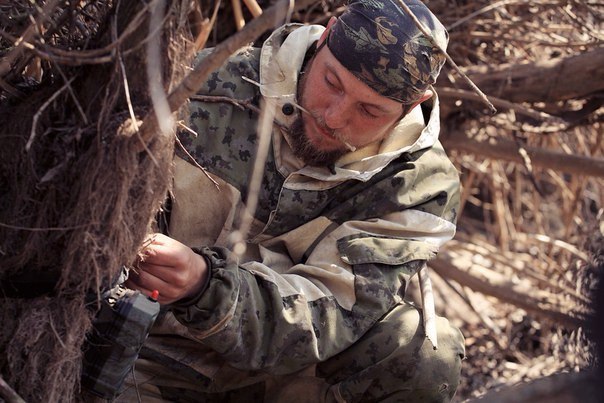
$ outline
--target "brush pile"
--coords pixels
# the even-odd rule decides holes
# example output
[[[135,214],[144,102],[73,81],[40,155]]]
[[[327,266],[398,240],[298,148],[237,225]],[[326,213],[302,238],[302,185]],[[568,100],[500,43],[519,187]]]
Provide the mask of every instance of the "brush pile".
[[[173,138],[169,131],[150,129],[145,139],[140,123],[152,108],[153,102],[145,72],[152,49],[162,60],[156,82],[163,82],[166,90],[180,77],[191,53],[182,48],[179,4],[175,2],[163,12],[158,36],[149,35],[150,12],[143,3],[103,1],[60,1],[34,2],[22,0],[0,3],[1,37],[0,78],[0,143],[0,279],[3,285],[0,300],[0,377],[26,401],[74,401],[79,390],[82,345],[99,304],[99,295],[116,277],[122,265],[132,262],[168,189],[173,149]]]

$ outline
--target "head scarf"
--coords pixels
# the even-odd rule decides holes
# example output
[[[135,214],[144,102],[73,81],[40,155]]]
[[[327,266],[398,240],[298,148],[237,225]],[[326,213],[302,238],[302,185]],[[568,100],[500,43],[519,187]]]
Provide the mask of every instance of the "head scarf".
[[[359,79],[380,94],[408,105],[416,102],[430,85],[434,83],[445,60],[444,54],[422,33],[413,20],[397,2],[403,1],[433,37],[435,42],[444,50],[448,42],[448,32],[429,9],[419,0],[351,0],[346,11],[341,15],[328,33],[327,46],[340,63]]]

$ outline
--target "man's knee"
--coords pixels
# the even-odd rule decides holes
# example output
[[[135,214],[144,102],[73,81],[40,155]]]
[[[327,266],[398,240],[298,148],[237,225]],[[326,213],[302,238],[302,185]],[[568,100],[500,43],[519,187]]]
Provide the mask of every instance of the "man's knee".
[[[460,381],[461,363],[465,355],[464,339],[460,331],[445,318],[436,317],[437,343],[437,348],[428,340],[420,316],[420,328],[418,332],[425,339],[418,352],[418,356],[415,362],[414,397],[423,401],[437,401],[442,400],[447,401],[453,398]],[[419,396],[424,396],[427,400],[422,400]]]
[[[379,400],[386,396],[392,401],[446,401],[452,398],[458,386],[462,360],[464,356],[464,340],[459,330],[454,327],[444,318],[436,318],[438,344],[436,351],[425,335],[420,312],[415,307],[406,304],[397,306],[372,328],[365,336],[346,351],[320,367],[321,371],[336,370],[337,374],[332,373],[327,378],[330,383],[339,383],[338,388],[344,398],[351,401],[371,399]]]
[[[461,368],[461,362],[465,354],[464,339],[460,331],[451,325],[447,319],[440,317],[436,317],[437,343],[437,349],[427,337],[423,325],[423,320],[420,311],[411,305],[401,305],[389,313],[377,326],[386,328],[381,333],[386,336],[386,340],[394,340],[394,349],[386,349],[384,359],[389,361],[386,371],[397,376],[384,375],[393,383],[404,379],[406,385],[396,394],[401,398],[406,396],[405,400],[439,401],[452,399],[459,384]]]

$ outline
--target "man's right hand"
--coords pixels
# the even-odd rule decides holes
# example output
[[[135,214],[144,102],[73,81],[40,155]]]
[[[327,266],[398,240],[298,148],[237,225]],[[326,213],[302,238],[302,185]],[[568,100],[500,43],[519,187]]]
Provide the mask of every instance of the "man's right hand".
[[[159,291],[158,301],[162,304],[169,304],[184,298],[191,297],[198,293],[205,284],[208,274],[208,268],[204,258],[182,243],[162,234],[158,233],[149,236],[146,243],[149,244],[142,250],[142,257],[131,271],[128,280],[124,283],[127,287],[138,290],[149,296],[155,290]]]

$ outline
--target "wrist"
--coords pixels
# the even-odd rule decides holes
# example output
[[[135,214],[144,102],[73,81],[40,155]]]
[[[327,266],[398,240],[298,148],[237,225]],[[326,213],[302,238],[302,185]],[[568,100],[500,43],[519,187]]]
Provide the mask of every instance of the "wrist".
[[[194,282],[195,285],[191,289],[186,295],[173,303],[173,305],[186,306],[194,304],[203,294],[208,287],[210,279],[210,271],[211,263],[209,258],[201,251],[205,248],[191,248],[194,253],[191,259],[191,264],[194,268],[194,272],[199,273],[199,277]]]

